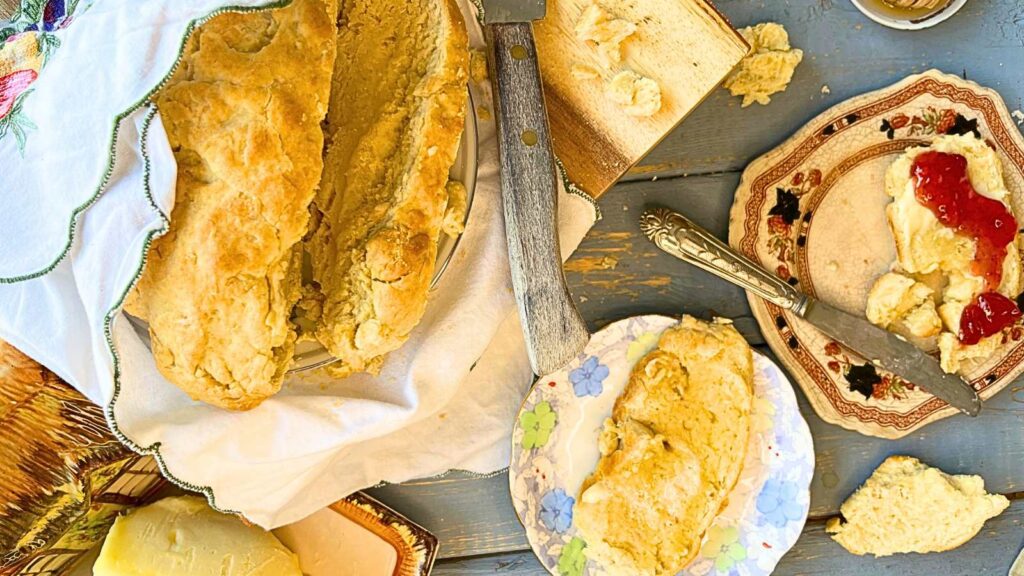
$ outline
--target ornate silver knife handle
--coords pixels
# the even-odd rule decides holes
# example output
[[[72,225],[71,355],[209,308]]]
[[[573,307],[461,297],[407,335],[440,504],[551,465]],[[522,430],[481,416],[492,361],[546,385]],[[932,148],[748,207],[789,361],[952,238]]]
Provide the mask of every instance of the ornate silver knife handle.
[[[807,306],[808,298],[786,282],[766,271],[757,264],[716,238],[711,234],[682,215],[666,208],[653,208],[645,211],[640,220],[641,229],[648,239],[665,252],[724,279],[773,303],[802,315]]]

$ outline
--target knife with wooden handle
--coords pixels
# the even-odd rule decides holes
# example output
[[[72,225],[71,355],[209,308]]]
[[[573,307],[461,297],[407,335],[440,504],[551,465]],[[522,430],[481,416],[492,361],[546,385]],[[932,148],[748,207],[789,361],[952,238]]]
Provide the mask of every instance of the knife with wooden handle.
[[[501,185],[512,281],[532,368],[539,376],[557,371],[582,352],[590,336],[566,286],[557,233],[557,178],[531,22],[546,16],[545,0],[483,0],[483,15],[490,57],[499,150]]]
[[[853,350],[877,367],[893,373],[941,399],[968,415],[976,416],[981,408],[981,400],[972,386],[957,375],[945,373],[934,359],[899,336],[875,326],[863,318],[844,312],[808,296],[764,269],[682,215],[665,208],[653,208],[645,211],[641,218],[640,228],[648,238],[664,251],[732,283],[803,318],[822,332]]]

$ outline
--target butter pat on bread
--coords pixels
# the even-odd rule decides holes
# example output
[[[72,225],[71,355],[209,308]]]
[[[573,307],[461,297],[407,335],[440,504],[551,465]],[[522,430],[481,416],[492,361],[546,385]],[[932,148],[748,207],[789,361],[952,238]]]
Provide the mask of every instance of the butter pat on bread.
[[[606,96],[621,107],[626,114],[637,117],[646,117],[653,116],[661,109],[662,103],[660,85],[651,79],[627,70],[616,74],[607,84],[605,90]]]

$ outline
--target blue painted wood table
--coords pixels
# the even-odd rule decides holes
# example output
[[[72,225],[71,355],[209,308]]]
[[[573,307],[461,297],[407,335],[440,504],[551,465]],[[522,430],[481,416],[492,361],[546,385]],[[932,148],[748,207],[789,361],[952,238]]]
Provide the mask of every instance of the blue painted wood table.
[[[777,145],[815,115],[849,97],[890,84],[910,74],[932,68],[961,75],[1000,92],[1010,109],[1021,108],[1024,95],[1024,3],[1017,0],[972,0],[951,20],[923,32],[900,32],[882,28],[861,15],[848,0],[717,0],[717,6],[737,27],[770,20],[784,24],[805,57],[788,92],[775,96],[770,106],[743,108],[723,90],[718,90],[633,171],[599,201],[604,215],[567,265],[570,286],[592,330],[631,315],[651,313],[718,315],[732,318],[751,343],[767,350],[741,290],[660,253],[640,235],[636,222],[644,205],[657,202],[680,209],[721,237],[726,237],[728,213],[741,171],[755,157]],[[980,418],[953,417],[930,425],[896,442],[871,438],[822,422],[797,390],[816,443],[817,467],[812,489],[810,518],[800,540],[779,565],[776,574],[879,575],[1004,575],[1024,543],[1024,384],[1014,383],[988,403]],[[852,556],[825,535],[824,521],[837,513],[839,505],[887,455],[907,453],[952,473],[981,473],[990,490],[1005,494],[1014,501],[1006,512],[987,523],[979,536],[958,549],[940,554],[899,556],[880,559]],[[507,474],[481,479],[455,473],[439,479],[378,488],[372,493],[438,535],[442,549],[434,575],[532,575],[545,573],[530,551],[508,495]]]

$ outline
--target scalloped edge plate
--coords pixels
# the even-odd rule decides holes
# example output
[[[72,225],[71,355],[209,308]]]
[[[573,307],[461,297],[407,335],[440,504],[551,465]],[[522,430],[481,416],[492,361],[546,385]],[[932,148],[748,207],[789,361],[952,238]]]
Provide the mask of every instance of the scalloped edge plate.
[[[677,323],[677,319],[657,315],[628,318],[614,323],[596,333],[582,355],[563,369],[538,380],[526,398],[514,425],[512,458],[509,470],[510,490],[516,514],[525,527],[529,543],[543,566],[556,576],[598,576],[606,572],[585,555],[585,543],[572,524],[572,509],[582,481],[592,472],[599,458],[598,437],[604,419],[610,416],[614,402],[623,391],[634,364],[656,346],[661,332]],[[750,576],[771,574],[779,560],[800,537],[808,512],[815,457],[810,431],[799,410],[795,393],[782,371],[767,357],[755,351],[755,403],[751,418],[751,439],[743,471],[728,499],[729,505],[721,511],[704,537],[703,547],[697,558],[678,574],[692,576],[725,573]],[[525,450],[522,416],[528,412],[536,415],[538,410],[556,415],[545,439],[534,432],[528,442],[539,445]],[[588,388],[575,390],[569,374],[580,369],[592,374]],[[607,367],[607,376],[599,381],[597,376],[605,372],[601,366]]]

